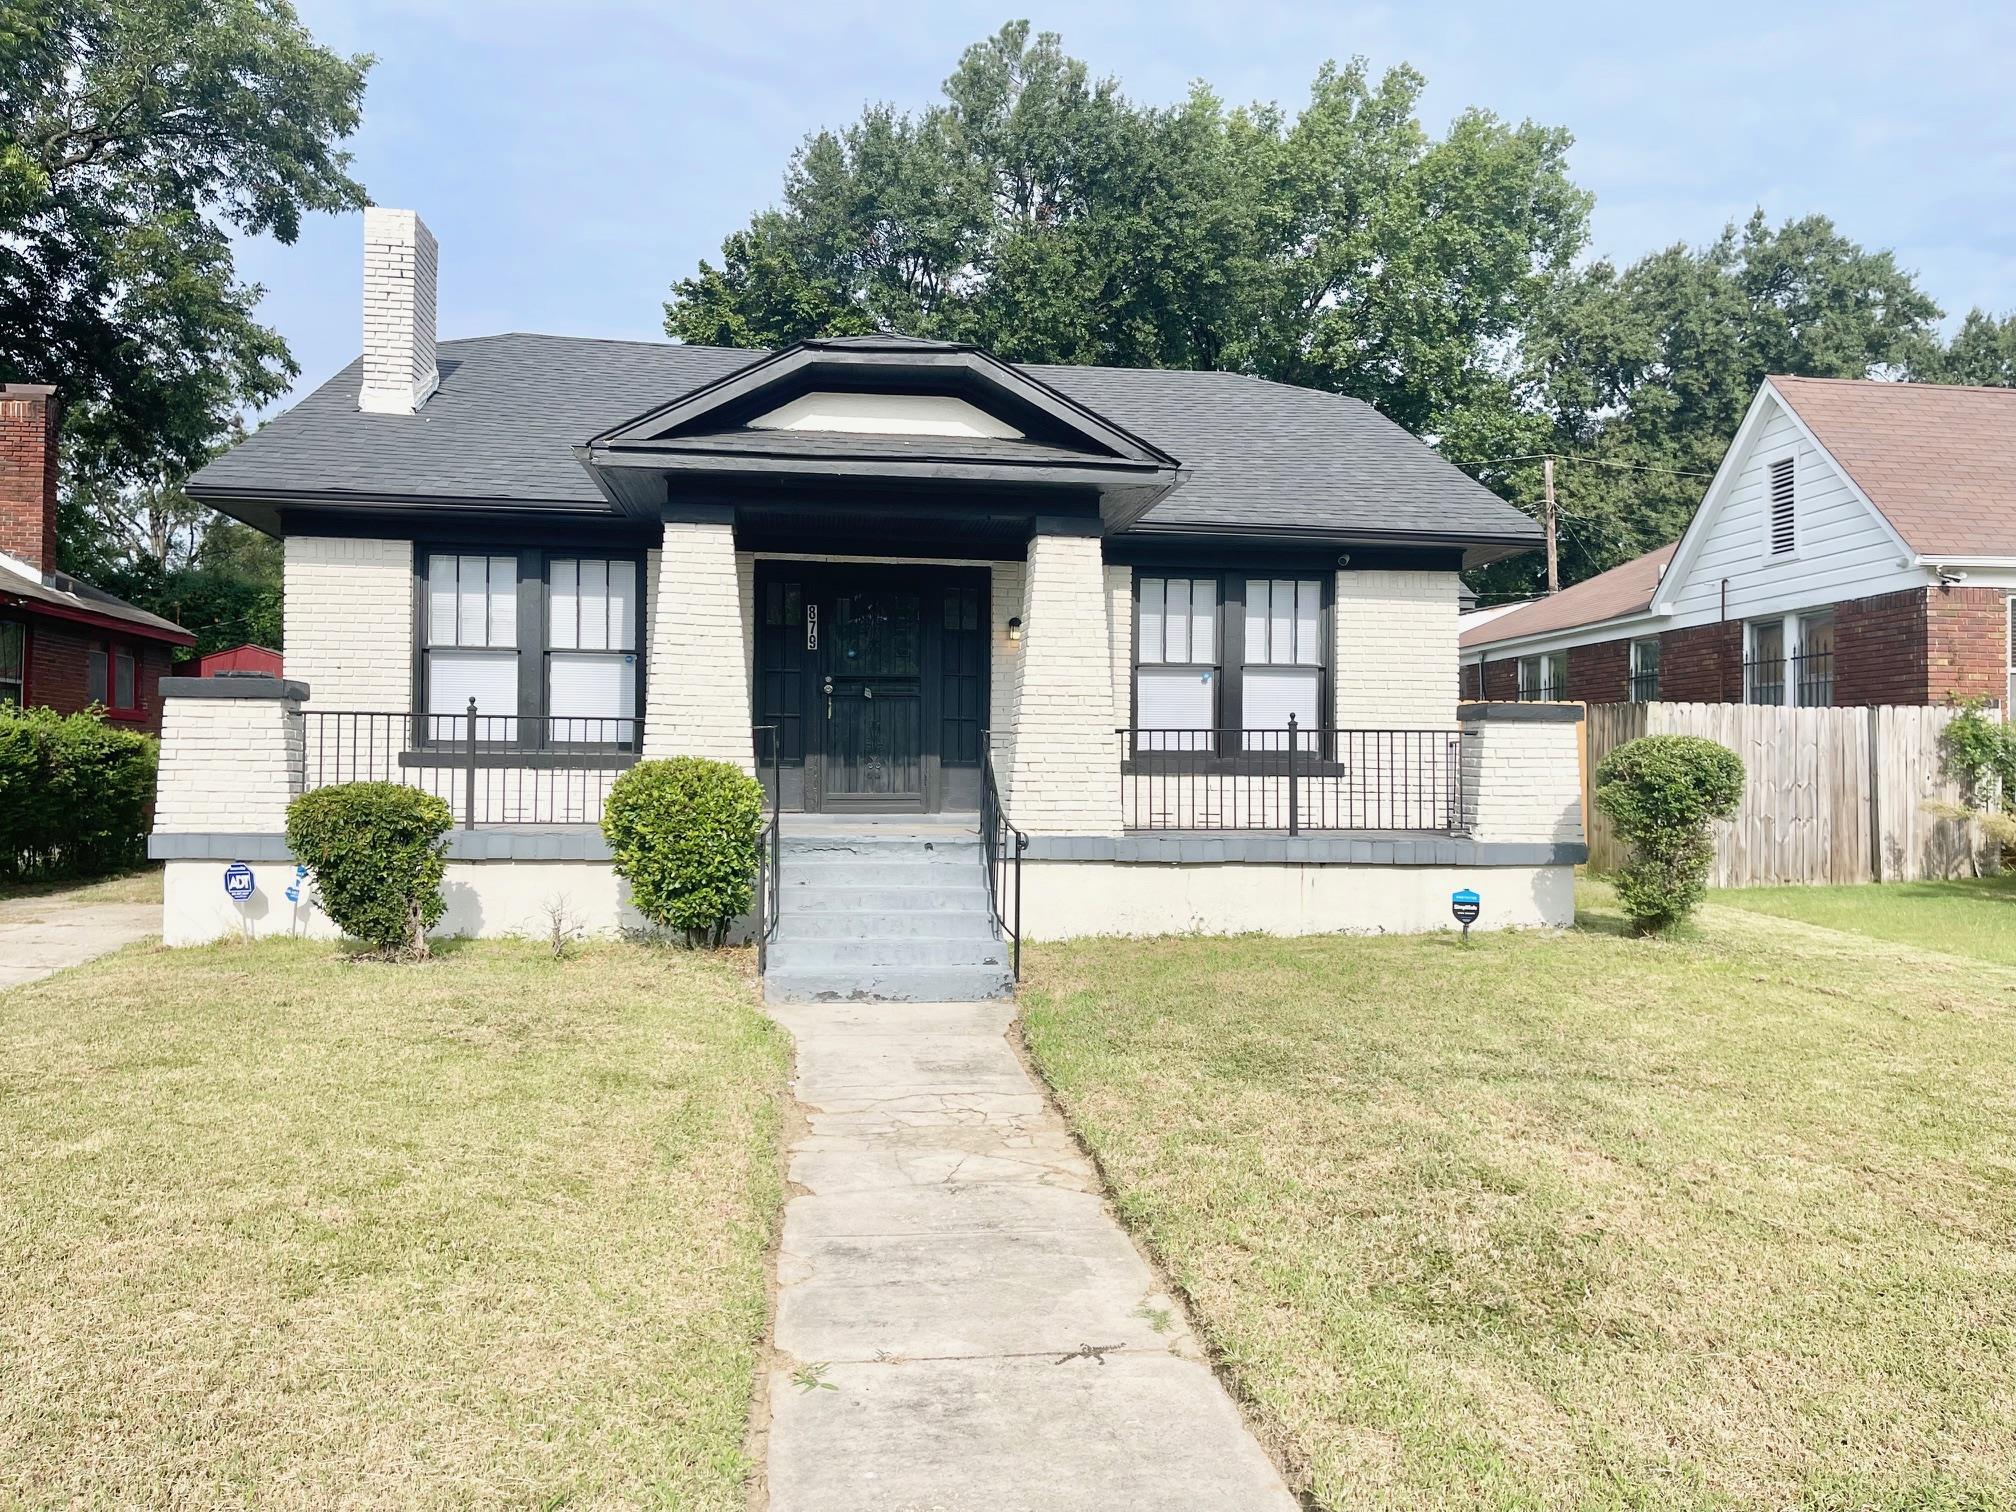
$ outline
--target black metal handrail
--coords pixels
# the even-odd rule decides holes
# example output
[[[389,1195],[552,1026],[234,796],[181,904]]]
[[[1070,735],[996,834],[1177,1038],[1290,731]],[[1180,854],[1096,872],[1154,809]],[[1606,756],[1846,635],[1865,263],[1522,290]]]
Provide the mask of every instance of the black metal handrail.
[[[1019,984],[1021,977],[1022,857],[1029,843],[1027,835],[1009,822],[1000,795],[993,766],[990,732],[981,731],[982,767],[980,826],[991,914],[994,924],[1011,947],[1013,978]]]
[[[768,949],[776,933],[781,915],[781,824],[780,820],[781,768],[781,731],[778,725],[752,726],[752,740],[759,751],[766,742],[761,738],[767,734],[770,753],[770,812],[759,833],[755,902],[754,935],[759,976],[767,970]],[[759,753],[757,759],[759,770],[763,762]]]
[[[614,779],[637,760],[643,721],[629,717],[483,715],[472,698],[464,714],[445,715],[421,711],[308,710],[302,713],[303,790],[359,781],[393,782],[428,792],[447,801],[463,826],[597,824]]]
[[[1307,831],[1397,831],[1457,834],[1465,827],[1461,730],[1304,727],[1292,716],[1285,727],[1220,729],[1122,727],[1121,797],[1124,827],[1133,831],[1269,831],[1295,837]]]

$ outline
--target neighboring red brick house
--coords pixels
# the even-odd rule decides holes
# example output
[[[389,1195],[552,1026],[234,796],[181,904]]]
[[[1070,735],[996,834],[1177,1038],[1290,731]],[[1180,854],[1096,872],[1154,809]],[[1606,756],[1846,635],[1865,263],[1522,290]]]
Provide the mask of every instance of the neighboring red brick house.
[[[175,648],[194,644],[194,637],[173,623],[55,570],[58,415],[52,388],[40,385],[0,385],[0,703],[47,706],[67,714],[97,703],[108,717],[158,731],[161,718],[156,684],[170,669]]]
[[[2016,390],[1776,377],[1763,385],[1682,539],[1556,594],[1476,621],[1460,636],[1465,694],[1490,699],[1650,700],[1826,705],[1927,704],[1984,697],[2008,708],[2012,687],[2012,595],[2016,595]]]

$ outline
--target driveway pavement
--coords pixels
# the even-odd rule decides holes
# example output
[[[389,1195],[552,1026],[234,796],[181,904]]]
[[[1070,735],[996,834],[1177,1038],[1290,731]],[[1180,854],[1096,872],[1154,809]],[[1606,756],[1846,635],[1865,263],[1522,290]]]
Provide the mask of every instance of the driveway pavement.
[[[1013,1004],[819,1004],[769,1009],[797,1037],[798,1095],[809,1125],[792,1146],[789,1172],[798,1192],[785,1207],[767,1458],[773,1512],[1037,1512],[1124,1507],[1292,1512],[1298,1507],[1183,1327],[1180,1314],[1104,1205],[1094,1173],[1005,1040]]]
[[[0,901],[0,991],[35,980],[161,932],[161,904],[157,903],[80,902],[57,895]]]

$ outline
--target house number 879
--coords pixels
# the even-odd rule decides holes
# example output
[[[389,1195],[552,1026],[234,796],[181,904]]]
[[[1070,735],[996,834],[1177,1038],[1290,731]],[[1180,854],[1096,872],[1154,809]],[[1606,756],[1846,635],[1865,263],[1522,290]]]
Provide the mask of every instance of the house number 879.
[[[806,650],[815,652],[819,646],[818,619],[818,608],[816,604],[807,604],[805,608],[806,640]]]

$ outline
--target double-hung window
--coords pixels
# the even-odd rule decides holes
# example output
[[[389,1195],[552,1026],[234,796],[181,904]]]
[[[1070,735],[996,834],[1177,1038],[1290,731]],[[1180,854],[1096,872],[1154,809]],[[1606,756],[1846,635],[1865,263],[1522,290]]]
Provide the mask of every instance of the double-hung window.
[[[1218,609],[1219,581],[1216,577],[1142,576],[1137,580],[1136,719],[1141,750],[1210,751],[1217,749],[1219,661]]]
[[[0,620],[0,706],[22,707],[25,703],[26,629],[24,623],[14,620]]]
[[[637,684],[636,665],[638,606],[637,564],[630,559],[554,558],[548,562],[547,710],[553,742],[613,744],[629,741],[635,728]]]
[[[1747,644],[1744,668],[1744,697],[1746,703],[1756,705],[1780,705],[1784,703],[1786,669],[1784,627],[1782,618],[1750,622],[1746,632]]]
[[[1322,722],[1322,584],[1318,579],[1250,578],[1244,581],[1243,703],[1240,721],[1246,750],[1285,750],[1291,718],[1297,728],[1299,749],[1315,750]]]
[[[1798,622],[1798,652],[1795,662],[1797,679],[1796,700],[1800,707],[1827,707],[1833,704],[1835,631],[1832,609],[1801,616]]]
[[[426,554],[421,654],[423,699],[430,741],[454,743],[468,738],[465,715],[475,699],[477,743],[535,749],[589,745],[635,747],[638,732],[640,564],[637,558],[526,550],[507,552],[430,552]]]
[[[110,715],[132,717],[139,713],[136,654],[130,645],[114,641],[95,641],[87,644],[85,660],[87,703],[99,705]]]
[[[1661,641],[1657,636],[1634,639],[1630,643],[1630,702],[1649,702],[1658,700]]]
[[[1567,697],[1567,654],[1564,650],[1521,657],[1518,662],[1518,697],[1520,701],[1561,701]]]
[[[1136,750],[1226,754],[1285,750],[1290,716],[1303,734],[1297,742],[1305,751],[1319,749],[1328,703],[1325,578],[1312,576],[1174,573],[1142,569],[1136,576],[1134,725]]]
[[[520,695],[518,558],[516,554],[430,554],[427,562],[425,676],[429,737],[435,740],[466,740],[468,733],[462,721],[474,699],[479,742],[517,742]]]

